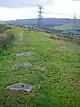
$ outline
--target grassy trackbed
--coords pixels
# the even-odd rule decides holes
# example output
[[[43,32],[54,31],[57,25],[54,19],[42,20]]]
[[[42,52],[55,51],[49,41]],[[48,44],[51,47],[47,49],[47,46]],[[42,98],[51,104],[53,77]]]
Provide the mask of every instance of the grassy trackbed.
[[[12,46],[6,50],[5,50],[1,53],[0,54],[0,107],[80,107],[80,47],[70,44],[68,44],[64,41],[51,39],[45,34],[41,32],[33,31],[26,31],[25,29],[13,27],[13,30],[16,36],[16,40]],[[29,83],[35,84],[37,86],[30,92],[26,92],[20,91],[18,92],[14,91],[10,91],[6,89],[5,88],[9,85],[16,82],[20,82]],[[25,61],[33,63],[35,65],[31,68],[20,68],[16,70],[13,70],[13,66],[20,61]],[[28,52],[35,52],[36,54],[35,58],[34,56],[21,57],[17,58],[16,59],[16,54],[20,52]],[[21,40],[20,38],[21,35]]]

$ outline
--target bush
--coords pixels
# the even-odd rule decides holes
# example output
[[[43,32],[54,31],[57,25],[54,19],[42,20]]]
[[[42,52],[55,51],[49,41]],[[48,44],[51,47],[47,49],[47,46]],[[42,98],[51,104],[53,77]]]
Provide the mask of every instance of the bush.
[[[55,35],[51,35],[50,38],[51,39],[53,39],[60,40],[61,38]]]
[[[9,46],[10,44],[11,46],[11,44],[15,38],[14,33],[11,31],[7,31],[7,32],[1,35],[0,38],[0,48],[6,47],[5,48]]]
[[[9,29],[11,29],[11,27],[7,25],[0,24],[0,33],[3,33]]]
[[[0,34],[0,48],[2,48],[4,44],[4,39]]]
[[[12,31],[8,31],[7,30],[6,35],[4,43],[4,46],[7,47],[11,44],[15,37],[13,32]]]

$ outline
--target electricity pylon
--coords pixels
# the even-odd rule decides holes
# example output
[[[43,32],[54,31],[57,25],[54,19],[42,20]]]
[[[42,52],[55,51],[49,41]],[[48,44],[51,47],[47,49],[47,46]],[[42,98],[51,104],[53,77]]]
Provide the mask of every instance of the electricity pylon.
[[[73,25],[73,36],[76,37],[76,13],[74,13]]]
[[[43,11],[42,13],[43,5],[38,4],[38,10],[39,8],[38,14],[39,12],[38,17],[38,27],[42,27],[41,26],[42,15]]]

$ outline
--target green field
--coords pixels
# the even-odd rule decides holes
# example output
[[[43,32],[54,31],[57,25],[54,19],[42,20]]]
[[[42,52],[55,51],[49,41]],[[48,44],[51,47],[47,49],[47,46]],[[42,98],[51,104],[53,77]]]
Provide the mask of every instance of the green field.
[[[74,44],[69,43],[62,40],[59,40],[51,39],[48,37],[51,35],[46,33],[34,31],[27,31],[26,27],[25,29],[17,27],[12,27],[13,31],[15,34],[16,40],[15,40],[13,45],[11,45],[8,49],[4,49],[0,54],[0,107],[80,107],[80,47]],[[14,83],[20,83],[18,82],[30,83],[35,85],[35,87],[31,92],[17,91],[11,91],[6,89],[7,86]],[[25,61],[29,62],[34,63],[34,66],[31,68],[21,68],[21,67],[16,70],[13,69],[13,66],[20,61]],[[22,52],[35,52],[36,54],[36,56],[29,56],[16,58],[16,54]]]
[[[52,26],[46,27],[49,28],[57,30],[68,31],[72,31],[73,29],[73,23],[67,23],[69,24],[65,24]],[[76,29],[80,29],[80,25],[77,23],[76,25]]]
[[[65,24],[53,27],[55,28],[53,29],[60,30],[64,30],[62,31],[67,30],[69,31],[73,29],[73,24],[71,23],[67,24]]]
[[[73,24],[72,23],[68,23],[68,24],[57,25],[53,26],[47,26],[47,28],[51,29],[60,30],[64,30],[62,31],[67,30],[69,31],[72,30],[73,26]]]

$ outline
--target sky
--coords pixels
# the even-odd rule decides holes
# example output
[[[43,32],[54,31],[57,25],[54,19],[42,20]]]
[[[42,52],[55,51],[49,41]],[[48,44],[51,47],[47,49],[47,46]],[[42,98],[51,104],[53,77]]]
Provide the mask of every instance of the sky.
[[[42,9],[43,13],[43,17],[50,18],[73,18],[74,14],[75,13],[76,13],[76,17],[79,18],[80,18],[80,0],[0,0],[0,19],[1,21],[8,20],[22,19],[37,18],[38,16],[38,6],[36,5],[40,4],[43,5],[43,11]]]

